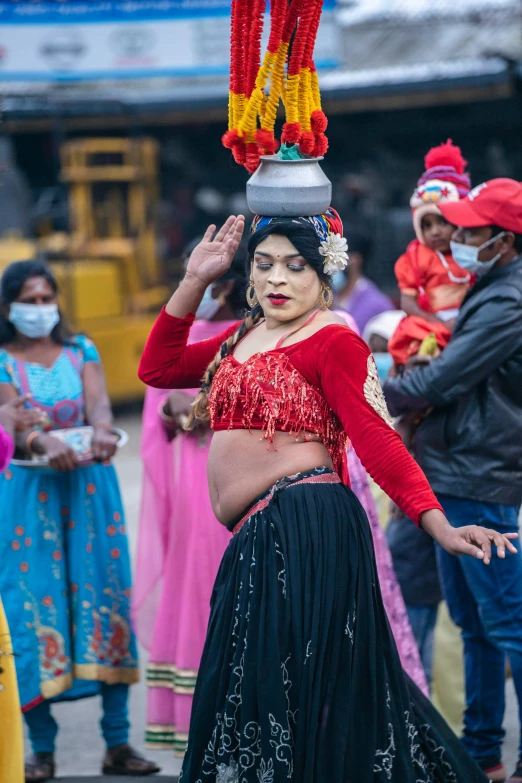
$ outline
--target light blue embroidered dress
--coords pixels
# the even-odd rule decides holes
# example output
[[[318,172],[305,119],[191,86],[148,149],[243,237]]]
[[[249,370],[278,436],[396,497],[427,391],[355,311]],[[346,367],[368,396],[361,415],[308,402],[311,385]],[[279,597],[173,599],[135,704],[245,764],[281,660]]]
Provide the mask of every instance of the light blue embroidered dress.
[[[98,692],[100,683],[132,683],[138,680],[138,665],[135,639],[130,626],[130,564],[122,503],[116,473],[111,465],[96,464],[67,473],[11,466],[0,478],[0,589],[12,634],[22,708],[27,711],[45,699],[72,699]],[[100,361],[94,344],[83,336],[77,336],[63,349],[51,368],[18,360],[0,347],[0,383],[11,383],[19,393],[32,393],[34,404],[47,411],[54,429],[86,425],[82,376],[85,363]]]

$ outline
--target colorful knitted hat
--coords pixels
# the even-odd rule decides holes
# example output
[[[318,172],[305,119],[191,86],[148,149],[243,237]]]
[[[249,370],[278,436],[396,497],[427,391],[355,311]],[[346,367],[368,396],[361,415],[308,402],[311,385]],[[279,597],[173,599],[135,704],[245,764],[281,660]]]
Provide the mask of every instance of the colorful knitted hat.
[[[424,244],[424,240],[421,225],[423,217],[428,214],[442,215],[437,205],[446,202],[455,202],[466,196],[471,188],[470,175],[464,170],[468,162],[463,158],[460,148],[453,145],[452,140],[448,139],[446,143],[431,149],[425,157],[425,164],[426,170],[419,180],[410,202],[413,213],[413,222],[416,235],[419,241]]]

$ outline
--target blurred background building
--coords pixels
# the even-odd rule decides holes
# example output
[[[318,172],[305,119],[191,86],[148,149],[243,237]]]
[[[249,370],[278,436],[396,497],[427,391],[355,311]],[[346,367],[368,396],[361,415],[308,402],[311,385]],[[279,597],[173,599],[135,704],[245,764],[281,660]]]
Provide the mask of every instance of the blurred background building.
[[[107,348],[122,327],[136,330],[126,373],[119,392],[117,378],[109,378],[113,397],[125,396],[145,332],[167,288],[179,274],[182,249],[211,222],[217,222],[231,212],[246,211],[244,192],[246,176],[220,144],[227,116],[229,2],[225,0],[23,0],[0,3],[0,82],[3,138],[0,142],[0,262],[43,250],[62,267],[70,318],[84,328],[105,331]],[[513,0],[326,0],[317,50],[325,110],[329,116],[330,151],[323,166],[334,184],[334,201],[348,226],[363,232],[372,240],[366,271],[384,290],[396,295],[393,264],[413,234],[408,203],[428,148],[451,137],[467,157],[474,184],[495,176],[522,177],[522,3]]]

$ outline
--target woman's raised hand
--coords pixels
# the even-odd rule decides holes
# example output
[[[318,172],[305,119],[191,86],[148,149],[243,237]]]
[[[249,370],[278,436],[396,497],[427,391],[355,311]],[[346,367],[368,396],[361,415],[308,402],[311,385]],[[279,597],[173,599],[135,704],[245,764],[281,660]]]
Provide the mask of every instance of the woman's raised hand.
[[[205,287],[221,277],[230,267],[241,240],[244,228],[245,216],[230,216],[221,228],[216,233],[216,225],[210,225],[201,241],[194,249],[187,265],[185,279],[194,278]]]

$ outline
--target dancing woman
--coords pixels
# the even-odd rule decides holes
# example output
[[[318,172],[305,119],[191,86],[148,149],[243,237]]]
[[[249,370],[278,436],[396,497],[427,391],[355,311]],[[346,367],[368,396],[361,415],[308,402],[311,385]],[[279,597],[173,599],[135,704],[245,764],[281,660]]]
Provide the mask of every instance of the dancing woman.
[[[182,771],[182,783],[369,783],[374,781],[479,783],[486,780],[435,710],[403,672],[382,604],[368,520],[347,483],[345,444],[348,435],[364,465],[398,505],[452,554],[479,557],[488,565],[493,544],[501,557],[514,548],[507,536],[476,526],[454,529],[448,523],[425,478],[390,426],[373,359],[365,343],[327,309],[331,296],[327,272],[343,227],[335,212],[312,218],[256,218],[249,246],[251,281],[248,296],[252,309],[245,319],[213,339],[186,345],[195,312],[208,285],[221,276],[231,262],[243,232],[243,217],[230,217],[214,238],[212,225],[189,261],[185,278],[155,323],[141,362],[140,378],[151,386],[191,388],[203,377],[201,390],[192,409],[191,422],[209,418],[214,434],[209,454],[208,475],[211,500],[216,517],[233,532],[214,586],[208,633],[195,692],[188,747]]]

